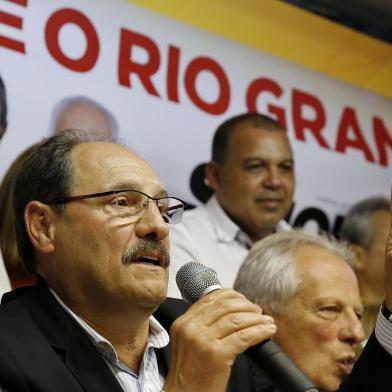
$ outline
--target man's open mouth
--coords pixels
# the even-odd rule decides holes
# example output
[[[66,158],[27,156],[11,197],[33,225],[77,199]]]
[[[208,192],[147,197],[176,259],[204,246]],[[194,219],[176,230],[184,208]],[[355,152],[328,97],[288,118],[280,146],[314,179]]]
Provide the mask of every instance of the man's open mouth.
[[[132,261],[135,262],[139,262],[146,263],[158,266],[162,265],[161,264],[159,258],[150,256],[144,256]]]

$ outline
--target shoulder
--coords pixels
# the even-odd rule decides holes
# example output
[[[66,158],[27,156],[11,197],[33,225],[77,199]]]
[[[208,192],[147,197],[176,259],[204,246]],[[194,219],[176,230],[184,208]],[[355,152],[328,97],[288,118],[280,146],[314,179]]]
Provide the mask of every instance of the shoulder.
[[[20,350],[25,345],[31,346],[31,338],[39,333],[31,316],[31,312],[26,305],[24,299],[31,289],[22,288],[10,292],[3,295],[2,302],[0,306],[0,345],[3,349],[7,346],[10,350],[15,351],[14,348],[18,346]]]
[[[213,226],[211,220],[206,211],[205,206],[201,206],[195,208],[191,210],[185,211],[182,221],[178,224],[170,227],[170,238],[172,243],[187,241],[191,241],[192,242],[201,235],[202,236],[205,234],[213,232]]]
[[[201,205],[189,210],[185,210],[181,224],[187,226],[189,226],[197,222],[205,222],[208,217],[208,213],[205,205]]]
[[[207,231],[213,230],[215,223],[216,217],[219,213],[220,206],[219,208],[217,201],[213,200],[209,200],[206,205],[201,205],[189,210],[185,210],[181,223],[173,226],[173,232],[177,233],[188,232],[193,232],[196,230],[209,230]]]
[[[0,308],[0,322],[3,327],[5,325],[16,318],[26,316],[21,298],[28,292],[28,288],[22,287],[24,288],[17,289],[6,293],[2,296]],[[0,332],[5,329],[1,327]]]

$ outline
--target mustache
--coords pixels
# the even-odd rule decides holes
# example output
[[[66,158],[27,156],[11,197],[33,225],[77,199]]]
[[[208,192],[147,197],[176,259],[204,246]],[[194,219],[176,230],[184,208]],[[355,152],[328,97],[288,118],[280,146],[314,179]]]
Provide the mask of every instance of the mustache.
[[[129,263],[136,259],[140,258],[150,251],[157,251],[162,258],[163,262],[163,267],[168,267],[170,264],[170,256],[168,250],[163,246],[161,242],[156,241],[148,239],[141,240],[135,245],[125,250],[122,256],[122,262],[125,264]]]

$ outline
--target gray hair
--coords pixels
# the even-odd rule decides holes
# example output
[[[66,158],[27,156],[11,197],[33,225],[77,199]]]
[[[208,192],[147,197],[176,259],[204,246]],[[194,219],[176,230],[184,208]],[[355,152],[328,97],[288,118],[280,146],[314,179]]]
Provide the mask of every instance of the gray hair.
[[[49,203],[54,200],[63,198],[71,195],[73,175],[73,171],[71,159],[71,151],[78,144],[102,141],[117,143],[117,141],[78,130],[67,130],[51,137],[37,144],[23,163],[15,178],[14,187],[13,203],[15,218],[15,227],[18,251],[23,260],[25,266],[28,271],[32,273],[36,271],[34,256],[34,248],[26,231],[24,219],[24,211],[27,204],[31,201],[36,200],[45,203]],[[61,212],[65,205],[56,206]]]
[[[372,215],[379,211],[385,211],[389,212],[390,208],[390,203],[388,199],[382,196],[378,196],[365,199],[353,206],[348,212],[340,229],[340,237],[347,242],[354,244],[359,245],[368,250],[373,242],[375,234],[372,225]]]
[[[94,100],[86,96],[79,95],[77,96],[72,96],[64,98],[57,103],[54,107],[51,114],[49,129],[49,137],[57,132],[56,125],[61,115],[69,108],[80,105],[85,105],[94,108],[105,116],[109,122],[111,126],[111,137],[115,138],[119,138],[119,128],[118,123],[114,115],[105,107],[101,104]]]
[[[305,246],[313,246],[333,252],[352,267],[353,263],[351,251],[346,244],[324,234],[313,234],[297,229],[273,234],[255,243],[241,266],[234,284],[234,289],[242,293],[251,301],[258,304],[269,311],[273,315],[281,315],[286,312],[288,302],[301,288],[304,283],[296,268],[295,255],[298,250]]]

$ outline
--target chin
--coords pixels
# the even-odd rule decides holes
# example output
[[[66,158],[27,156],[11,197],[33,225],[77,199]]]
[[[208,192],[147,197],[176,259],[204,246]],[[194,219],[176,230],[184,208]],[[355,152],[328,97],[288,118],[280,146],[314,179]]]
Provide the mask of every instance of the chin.
[[[267,220],[269,221],[264,221],[263,224],[258,226],[258,232],[263,232],[261,233],[268,231],[274,232],[276,228],[276,227],[280,220]],[[258,223],[259,225],[259,222]]]
[[[343,380],[331,380],[328,382],[316,384],[324,391],[337,391],[342,381]]]
[[[150,291],[145,295],[146,304],[151,304],[151,306],[156,307],[157,307],[166,299],[167,295],[167,287],[163,287],[165,288],[156,288],[152,290],[148,290]]]

